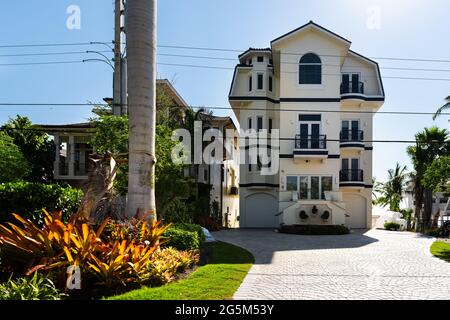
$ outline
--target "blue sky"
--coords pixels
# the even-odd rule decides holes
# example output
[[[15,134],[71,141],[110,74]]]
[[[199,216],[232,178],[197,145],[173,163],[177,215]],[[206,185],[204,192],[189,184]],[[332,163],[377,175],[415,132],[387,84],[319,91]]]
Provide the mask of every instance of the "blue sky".
[[[445,0],[373,0],[369,1],[331,0],[302,1],[298,0],[240,0],[219,1],[215,0],[163,0],[159,2],[158,23],[159,44],[168,45],[244,49],[250,47],[266,47],[272,39],[312,20],[352,41],[352,49],[368,57],[393,57],[439,59],[450,60],[450,44],[448,40],[450,3]],[[46,0],[44,7],[42,0],[16,0],[3,3],[1,17],[3,28],[0,45],[28,43],[65,43],[99,41],[111,41],[113,36],[113,0]],[[31,66],[0,66],[0,102],[34,102],[57,103],[102,102],[102,97],[111,96],[111,69],[103,63],[84,63],[86,64]],[[176,88],[190,105],[228,106],[227,96],[233,71],[166,66],[159,66],[158,76],[175,81]],[[450,94],[450,81],[426,81],[385,79],[386,102],[382,110],[423,111],[432,112],[443,103],[443,98]],[[375,115],[375,139],[388,139],[411,140],[417,131],[434,124],[449,128],[448,117],[433,122],[430,116],[401,116]],[[90,115],[90,107],[0,107],[0,124],[16,114],[27,115],[36,123],[67,123],[85,121]],[[94,57],[85,54],[39,57],[5,57],[1,55],[23,53],[105,50],[103,46],[87,47],[7,48],[0,49],[0,64],[28,62],[80,60]],[[398,161],[412,169],[403,144],[375,144],[374,175],[383,181],[388,170]],[[450,69],[450,63],[406,62],[379,59],[380,67],[394,67]],[[161,56],[159,62],[233,67],[236,62],[181,58]],[[381,70],[384,76],[450,78],[450,72],[428,72]],[[160,53],[210,56],[236,58],[237,52],[207,52],[163,48]],[[69,5],[78,5],[81,9],[81,30],[69,30],[66,26],[67,15],[66,10]],[[380,28],[367,27],[369,11],[373,6],[380,11]],[[215,112],[221,115],[228,112]]]

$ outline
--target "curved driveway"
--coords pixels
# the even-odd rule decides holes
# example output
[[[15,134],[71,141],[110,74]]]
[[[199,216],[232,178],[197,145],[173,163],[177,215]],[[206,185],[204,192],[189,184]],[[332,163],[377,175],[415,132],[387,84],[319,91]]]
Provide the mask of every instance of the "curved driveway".
[[[450,299],[450,264],[431,256],[428,250],[434,239],[407,232],[390,232],[382,230],[357,231],[349,235],[339,236],[305,236],[280,234],[270,230],[251,230],[240,229],[214,232],[216,239],[243,247],[252,252],[256,260],[254,265],[234,296],[235,299],[305,299],[309,300],[326,299]]]

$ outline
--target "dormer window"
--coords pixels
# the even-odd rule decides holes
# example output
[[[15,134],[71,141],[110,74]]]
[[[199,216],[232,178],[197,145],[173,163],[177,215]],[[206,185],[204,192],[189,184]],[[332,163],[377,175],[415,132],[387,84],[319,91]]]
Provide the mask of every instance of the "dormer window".
[[[262,56],[258,56],[257,58],[257,62],[261,63],[264,62],[264,57]]]
[[[299,65],[299,84],[322,84],[322,68],[321,59],[316,54],[312,53],[308,53],[303,56],[300,60]]]

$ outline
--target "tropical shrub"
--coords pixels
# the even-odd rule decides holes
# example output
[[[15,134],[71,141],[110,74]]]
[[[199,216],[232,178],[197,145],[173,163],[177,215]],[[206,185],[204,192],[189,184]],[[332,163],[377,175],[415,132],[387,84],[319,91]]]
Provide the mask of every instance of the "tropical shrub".
[[[146,284],[165,283],[172,280],[175,274],[189,267],[199,259],[195,252],[180,252],[174,249],[165,249],[160,253],[159,248],[162,243],[173,239],[166,239],[166,234],[170,229],[170,225],[164,226],[158,221],[149,223],[144,220],[133,220],[128,223],[113,223],[106,219],[98,228],[79,221],[62,222],[62,212],[49,214],[44,210],[44,220],[42,228],[14,213],[14,216],[21,226],[10,223],[6,225],[0,225],[0,257],[3,265],[16,273],[28,275],[38,271],[44,274],[51,274],[57,279],[65,278],[67,267],[72,266],[78,266],[81,272],[83,285],[82,289],[96,295],[121,292],[127,288]],[[180,229],[172,229],[183,234],[174,240],[179,246],[199,248],[199,237],[197,232],[184,231]],[[66,282],[62,280],[56,284],[62,288]]]
[[[171,227],[165,231],[163,235],[167,240],[163,245],[163,247],[173,247],[179,250],[198,250],[200,247],[200,239],[198,233],[194,231],[189,231],[181,229],[175,227]]]
[[[394,231],[398,231],[400,228],[401,227],[400,224],[393,222],[385,222],[384,227],[387,230]]]
[[[43,225],[44,216],[41,209],[45,209],[49,212],[62,211],[62,220],[65,222],[69,214],[76,211],[81,201],[83,195],[83,191],[68,186],[64,187],[54,184],[46,184],[26,182],[21,182],[15,182],[0,184],[0,223],[13,221],[11,213],[17,213],[25,219],[29,219],[39,225]]]
[[[32,277],[19,278],[14,280],[10,279],[5,283],[0,285],[0,300],[60,300],[64,296],[57,289],[51,280],[40,275],[36,272]]]
[[[172,248],[165,248],[155,253],[153,258],[147,268],[145,283],[156,286],[171,282],[175,279],[176,274],[184,271],[190,268],[199,262],[199,255],[197,251],[182,251]]]
[[[205,240],[205,236],[203,231],[202,226],[198,225],[199,224],[181,223],[174,223],[172,226],[172,228],[174,228],[183,230],[188,231],[195,232],[198,234],[200,242],[200,244],[204,242]]]

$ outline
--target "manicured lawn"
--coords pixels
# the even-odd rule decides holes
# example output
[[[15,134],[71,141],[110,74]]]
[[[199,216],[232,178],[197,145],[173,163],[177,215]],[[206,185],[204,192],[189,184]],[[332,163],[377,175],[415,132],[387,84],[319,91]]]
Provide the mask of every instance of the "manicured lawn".
[[[431,253],[435,256],[448,262],[450,262],[450,244],[448,243],[437,241],[433,243],[430,249]]]
[[[212,263],[199,268],[185,279],[160,287],[151,288],[146,287],[120,295],[107,298],[113,300],[216,300],[231,299],[246,275],[254,261],[253,256],[246,250],[230,244],[219,242],[214,245]]]

